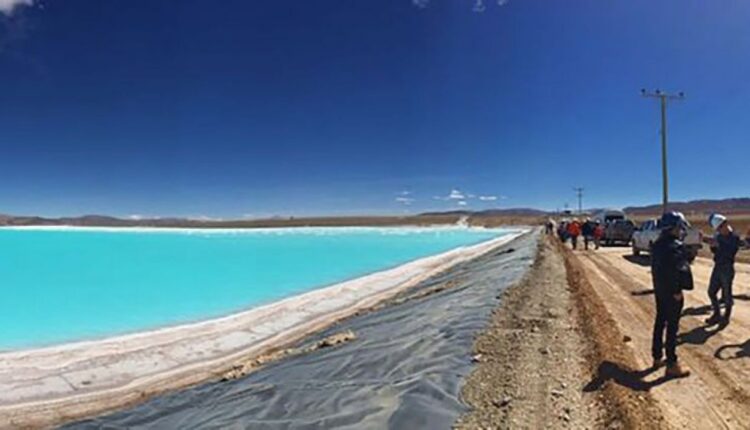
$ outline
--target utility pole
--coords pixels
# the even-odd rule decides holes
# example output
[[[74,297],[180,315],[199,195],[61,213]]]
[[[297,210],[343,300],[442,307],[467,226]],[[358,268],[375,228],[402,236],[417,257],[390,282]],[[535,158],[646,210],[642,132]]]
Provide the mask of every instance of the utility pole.
[[[584,187],[574,187],[573,189],[576,193],[578,200],[578,215],[582,214],[582,203]]]
[[[661,141],[662,163],[662,183],[663,181],[662,200],[663,212],[667,212],[669,198],[668,197],[669,190],[668,181],[667,154],[667,123],[666,114],[667,102],[673,100],[679,100],[684,99],[684,92],[680,92],[676,94],[665,93],[658,89],[652,92],[648,92],[646,89],[641,89],[642,96],[646,97],[659,99],[661,111]]]

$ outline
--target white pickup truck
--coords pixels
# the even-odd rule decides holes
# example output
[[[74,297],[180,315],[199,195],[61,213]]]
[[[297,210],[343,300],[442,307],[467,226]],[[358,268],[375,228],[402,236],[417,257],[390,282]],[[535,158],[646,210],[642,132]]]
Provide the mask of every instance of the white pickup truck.
[[[649,252],[651,246],[657,239],[661,233],[657,219],[651,219],[642,223],[633,234],[632,247],[632,252],[634,256],[638,256],[643,252]],[[703,245],[703,233],[698,229],[688,226],[683,242],[688,250],[689,259],[692,263]]]

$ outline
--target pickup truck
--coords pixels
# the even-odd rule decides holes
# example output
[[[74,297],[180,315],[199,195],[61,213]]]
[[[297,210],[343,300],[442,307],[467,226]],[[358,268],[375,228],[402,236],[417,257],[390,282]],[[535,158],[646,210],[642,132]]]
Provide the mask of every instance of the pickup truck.
[[[651,246],[657,239],[661,233],[657,219],[651,219],[642,223],[633,234],[632,245],[632,252],[634,256],[638,256],[643,252],[649,252]],[[691,262],[694,260],[703,245],[703,233],[698,229],[688,225],[683,242],[688,250],[688,257]]]
[[[635,227],[634,223],[627,219],[616,219],[606,223],[604,234],[604,243],[607,245],[611,245],[621,243],[626,246],[630,244],[631,242]]]

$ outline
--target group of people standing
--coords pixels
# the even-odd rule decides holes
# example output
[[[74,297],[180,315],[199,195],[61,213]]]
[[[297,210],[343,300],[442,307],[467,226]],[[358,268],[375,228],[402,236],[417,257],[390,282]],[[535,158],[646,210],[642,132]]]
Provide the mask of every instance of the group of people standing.
[[[569,239],[574,250],[577,249],[579,236],[583,238],[585,250],[589,250],[589,243],[593,241],[595,249],[599,249],[601,242],[604,238],[605,232],[605,228],[600,221],[596,221],[586,218],[584,222],[581,222],[576,218],[570,221],[562,221],[556,229],[553,219],[547,222],[547,233],[552,235],[555,231],[561,241],[565,242]]]
[[[677,336],[684,303],[683,291],[694,290],[689,253],[681,241],[689,224],[681,212],[666,212],[659,221],[660,235],[651,248],[651,269],[655,298],[656,312],[653,330],[652,355],[654,369],[666,366],[666,377],[684,377],[689,375],[690,371],[680,364],[676,352]],[[708,221],[715,234],[708,242],[713,255],[714,266],[707,290],[713,314],[705,321],[708,326],[717,325],[722,329],[729,324],[734,303],[733,296],[734,266],[737,253],[743,247],[750,247],[750,235],[743,241],[734,230],[726,216],[719,214],[712,214]],[[578,238],[583,237],[585,249],[588,249],[590,239],[594,241],[597,250],[605,233],[605,227],[600,223],[587,219],[582,223],[577,219],[561,222],[558,226],[551,218],[546,225],[547,234],[557,234],[562,242],[570,240],[573,248],[577,248]],[[723,303],[725,313],[720,312]]]
[[[653,283],[656,300],[656,314],[653,335],[652,349],[653,367],[657,368],[666,365],[666,377],[684,377],[689,375],[690,371],[679,364],[676,352],[677,335],[684,302],[683,291],[695,289],[687,253],[681,239],[688,222],[680,212],[668,212],[663,215],[659,223],[661,234],[651,247],[651,264]],[[732,289],[735,272],[734,265],[736,256],[740,248],[747,245],[750,240],[742,241],[735,232],[725,216],[713,213],[709,218],[709,223],[716,233],[710,241],[710,248],[713,254],[714,266],[708,288],[708,293],[713,313],[705,322],[709,325],[720,325],[722,328],[729,324],[733,305],[733,294]],[[725,308],[724,315],[720,314],[722,301]]]

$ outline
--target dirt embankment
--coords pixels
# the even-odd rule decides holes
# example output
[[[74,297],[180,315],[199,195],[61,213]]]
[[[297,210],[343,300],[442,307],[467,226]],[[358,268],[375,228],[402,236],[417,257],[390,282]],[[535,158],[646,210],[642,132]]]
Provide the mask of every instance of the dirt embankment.
[[[587,362],[590,376],[586,385],[582,388],[584,392],[597,393],[597,400],[606,412],[602,423],[604,428],[665,428],[664,418],[646,389],[639,384],[640,376],[637,363],[630,352],[626,344],[632,340],[628,335],[622,333],[596,290],[589,280],[585,270],[573,252],[557,242],[558,251],[564,255],[568,283],[576,301],[581,332],[587,336],[590,347],[587,351]]]
[[[521,283],[506,291],[502,298],[502,304],[493,314],[489,327],[477,338],[474,348],[477,367],[466,382],[462,392],[463,399],[473,409],[460,419],[456,426],[462,428],[598,428],[606,424],[607,414],[599,396],[582,390],[590,377],[589,358],[595,354],[594,346],[585,330],[591,328],[581,324],[585,316],[579,310],[577,294],[581,293],[581,288],[568,288],[565,263],[555,241],[542,239],[539,246],[539,253],[533,267]]]
[[[626,321],[636,326],[623,326],[622,315],[610,308],[618,302],[601,296],[608,294],[584,260],[597,255],[592,251],[574,253],[554,239],[541,241],[537,261],[522,282],[504,293],[502,305],[494,312],[490,325],[477,339],[474,347],[477,367],[468,379],[462,393],[464,401],[473,409],[458,421],[456,428],[602,428],[606,429],[679,428],[691,424],[688,420],[674,421],[674,413],[666,411],[652,389],[667,381],[662,376],[663,369],[656,374],[643,359],[634,353],[634,348],[648,349],[641,336],[634,340],[635,330],[650,339],[651,325],[650,319]],[[613,288],[618,288],[617,280],[607,278]],[[681,390],[679,384],[672,389]]]

